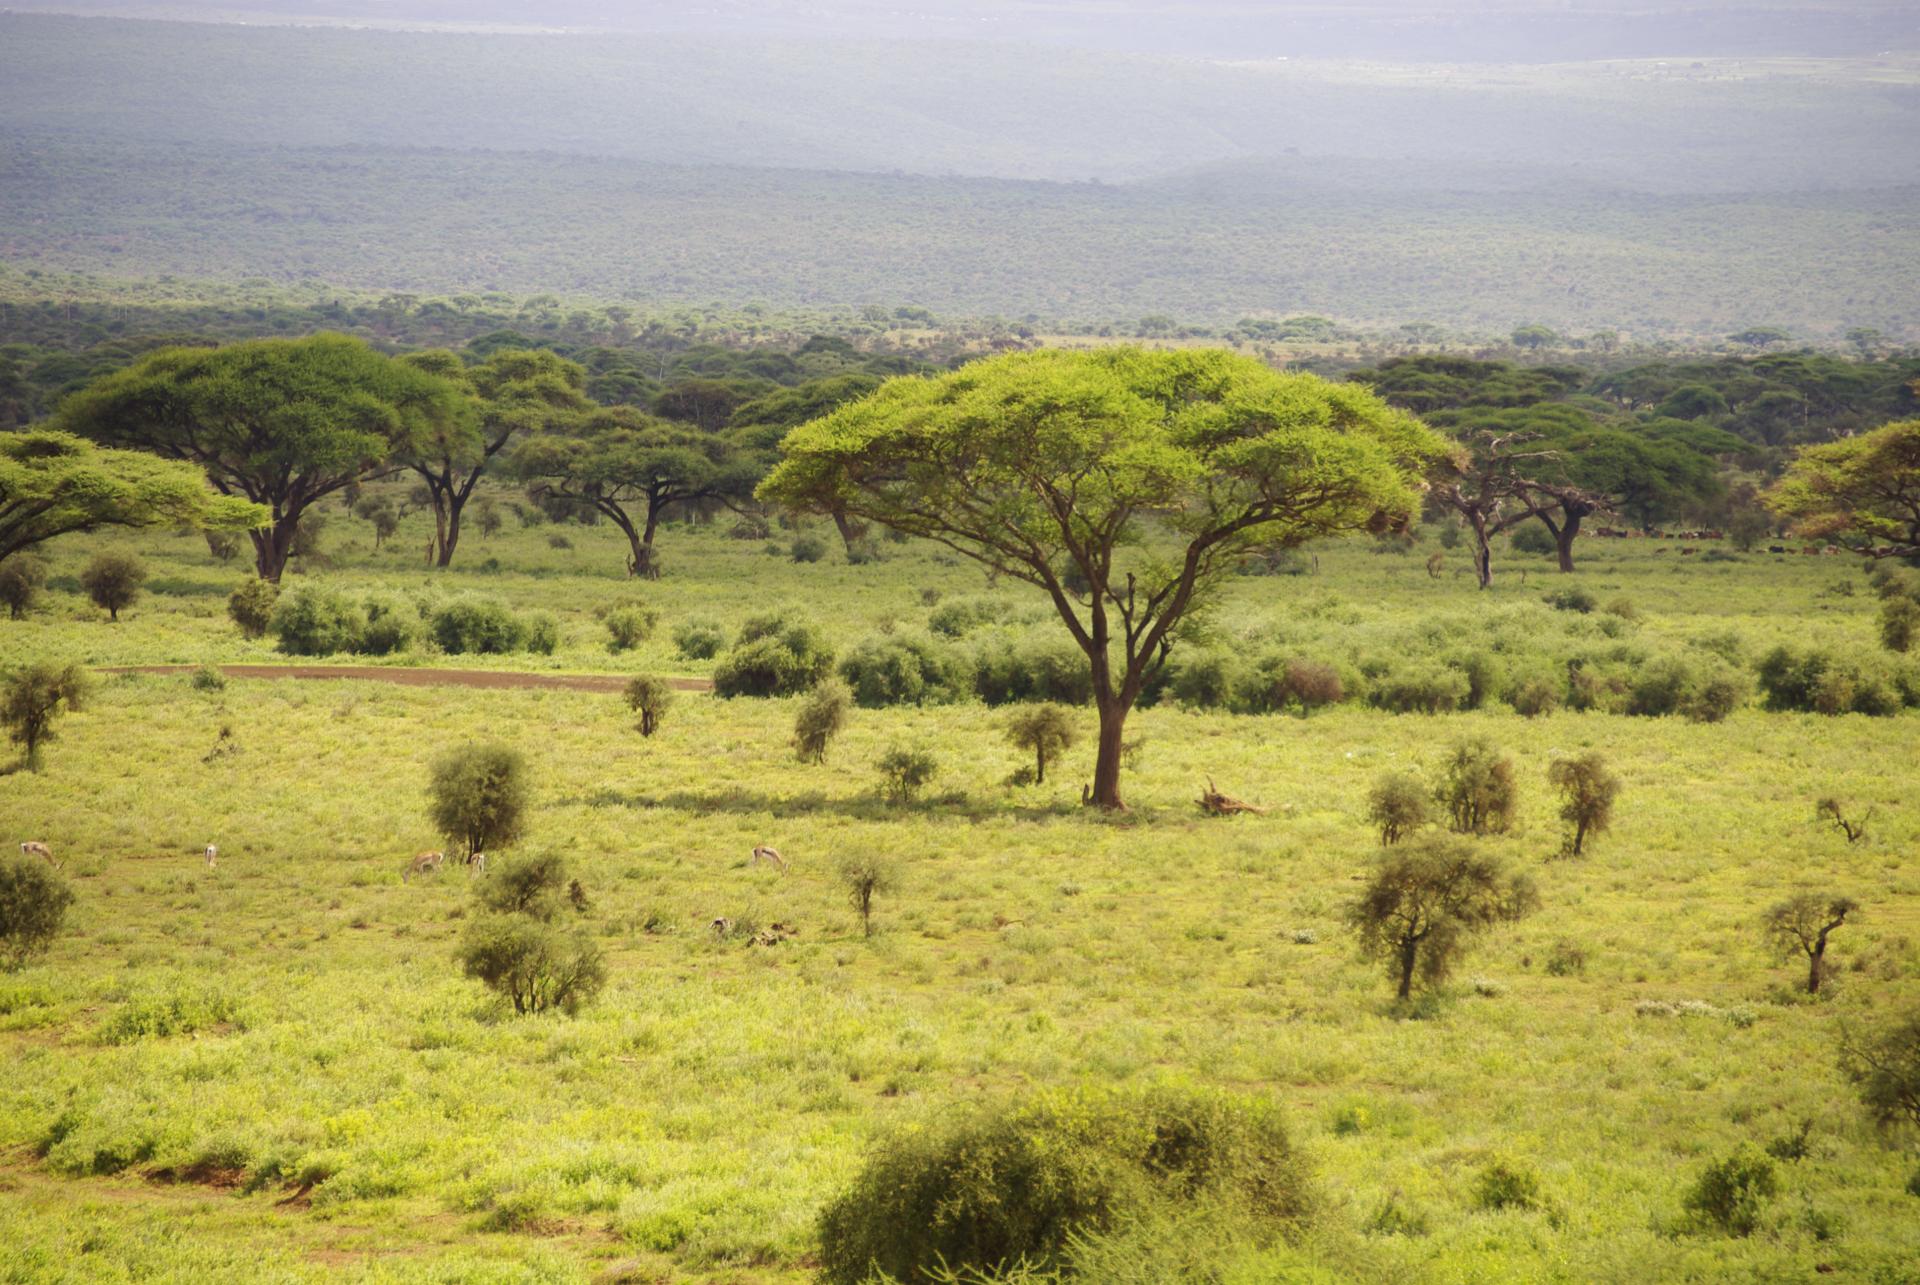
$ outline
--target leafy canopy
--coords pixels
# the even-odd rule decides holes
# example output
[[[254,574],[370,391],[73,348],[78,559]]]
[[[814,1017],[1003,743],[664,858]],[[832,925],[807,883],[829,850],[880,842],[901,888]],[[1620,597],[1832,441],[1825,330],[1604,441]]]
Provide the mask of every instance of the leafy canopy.
[[[0,434],[0,560],[60,535],[115,526],[185,525],[214,530],[246,530],[263,523],[266,511],[248,502],[213,496],[197,469],[138,451],[103,449],[73,434],[45,428]]]
[[[1807,536],[1838,539],[1878,556],[1920,556],[1920,419],[1908,419],[1848,439],[1804,449],[1766,498],[1769,506]]]

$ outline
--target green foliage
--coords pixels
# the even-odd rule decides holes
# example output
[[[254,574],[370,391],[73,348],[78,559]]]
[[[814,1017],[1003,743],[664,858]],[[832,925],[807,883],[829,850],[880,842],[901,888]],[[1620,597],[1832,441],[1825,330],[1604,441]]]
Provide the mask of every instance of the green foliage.
[[[1598,599],[1588,590],[1574,586],[1556,590],[1544,596],[1544,602],[1558,610],[1586,614],[1595,611],[1599,605]]]
[[[947,645],[928,638],[897,634],[868,638],[841,660],[838,671],[849,687],[857,704],[864,708],[881,708],[897,705],[947,704],[964,699],[972,691],[973,673],[966,658]]]
[[[863,934],[870,937],[872,933],[871,915],[874,897],[879,894],[894,891],[899,885],[899,873],[894,863],[882,857],[868,855],[844,858],[838,866],[838,878],[851,906],[860,918]]]
[[[1749,1148],[1743,1147],[1726,1158],[1708,1166],[1684,1198],[1682,1206],[1699,1220],[1729,1235],[1743,1237],[1751,1235],[1759,1227],[1767,1205],[1777,1194],[1778,1186],[1773,1162]]]
[[[643,737],[650,737],[661,723],[674,700],[672,685],[665,679],[650,675],[637,675],[629,681],[624,693],[624,700],[639,718],[639,729]]]
[[[734,647],[721,659],[714,672],[714,692],[721,697],[748,696],[768,697],[794,695],[812,688],[831,672],[833,654],[814,625],[774,616],[752,618],[743,625]]]
[[[6,606],[10,619],[17,620],[23,619],[34,604],[46,581],[48,568],[44,560],[28,552],[17,552],[0,561],[0,605]]]
[[[221,988],[175,985],[147,989],[130,997],[101,1025],[96,1038],[103,1045],[118,1046],[193,1034],[240,1022],[244,1016],[235,997]]]
[[[1476,1207],[1489,1211],[1514,1210],[1530,1210],[1542,1208],[1546,1203],[1537,1174],[1527,1167],[1508,1160],[1496,1160],[1482,1169],[1475,1180],[1473,1200]]]
[[[1842,1041],[1841,1068],[1855,1087],[1871,1118],[1882,1128],[1920,1130],[1920,1008],[1910,1008],[1901,1016],[1884,1018],[1877,1032],[1847,1032]]]
[[[470,744],[450,750],[434,761],[429,786],[429,813],[433,823],[448,842],[469,854],[502,848],[524,835],[530,807],[530,788],[525,760],[519,752],[499,744]]]
[[[561,626],[558,618],[548,611],[532,611],[522,618],[525,631],[525,648],[529,653],[537,655],[552,655],[561,643]]]
[[[1533,912],[1538,897],[1527,876],[1510,874],[1497,859],[1480,853],[1466,840],[1436,836],[1394,849],[1382,857],[1365,889],[1347,910],[1347,921],[1357,934],[1362,951],[1385,963],[1403,1001],[1410,997],[1416,974],[1430,987],[1444,982],[1474,936],[1501,922],[1510,922]]]
[[[852,697],[845,685],[834,679],[827,679],[815,686],[802,701],[796,715],[793,744],[798,758],[805,763],[822,763],[833,739],[844,729],[852,708]]]
[[[1896,714],[1907,699],[1892,673],[1872,659],[1816,647],[1803,650],[1782,643],[1763,657],[1758,666],[1759,683],[1770,709],[1807,711],[1833,715],[1850,712],[1878,716]]]
[[[81,586],[95,605],[109,611],[111,620],[117,621],[119,611],[129,606],[139,598],[141,586],[149,574],[141,559],[129,554],[116,552],[104,552],[91,559],[80,575]]]
[[[1552,536],[1541,524],[1529,523],[1516,529],[1510,537],[1509,543],[1513,553],[1543,557],[1555,556],[1557,546]]]
[[[1890,651],[1903,654],[1909,652],[1920,639],[1920,602],[1910,597],[1889,597],[1882,604],[1879,621],[1879,631],[1882,645]]]
[[[18,969],[30,959],[45,952],[59,932],[69,907],[76,898],[65,881],[42,860],[17,853],[0,854],[0,965],[9,971]]]
[[[1383,846],[1392,846],[1430,822],[1431,818],[1430,790],[1412,774],[1395,772],[1384,775],[1376,781],[1369,794],[1367,817],[1380,830],[1380,841]]]
[[[1390,712],[1438,714],[1464,708],[1471,699],[1472,685],[1468,675],[1436,661],[1422,661],[1398,667],[1376,679],[1369,690],[1368,699],[1376,707]]]
[[[365,609],[342,591],[331,586],[305,581],[279,596],[272,607],[267,628],[275,635],[278,649],[287,655],[320,656],[359,651],[367,626]],[[256,611],[262,596],[249,589],[248,612]]]
[[[1482,737],[1458,743],[1446,761],[1434,795],[1447,816],[1451,828],[1459,833],[1479,835],[1505,833],[1512,825],[1517,808],[1517,783],[1512,762]]]
[[[682,659],[695,660],[712,659],[726,647],[728,636],[724,628],[714,622],[703,620],[685,620],[675,627],[673,636],[677,653]]]
[[[529,643],[529,625],[500,600],[476,595],[463,595],[449,601],[434,611],[429,621],[429,632],[435,643],[446,653],[504,654],[522,650]]]
[[[1009,716],[1006,730],[1009,743],[1035,756],[1035,785],[1044,783],[1048,763],[1074,744],[1078,737],[1072,710],[1056,704],[1040,704],[1021,708]]]
[[[397,595],[375,592],[363,598],[363,609],[366,623],[352,649],[370,655],[393,655],[403,653],[410,649],[419,632],[419,613],[411,603]]]
[[[8,672],[0,682],[0,725],[6,726],[10,741],[23,747],[24,763],[29,770],[39,769],[42,745],[55,738],[54,724],[62,714],[82,708],[89,685],[84,671],[77,665],[61,666],[40,661]]]
[[[1275,1107],[1263,1100],[1198,1090],[1159,1089],[1139,1094],[1089,1090],[1046,1092],[949,1123],[899,1130],[879,1145],[849,1189],[821,1211],[819,1226],[821,1275],[835,1285],[865,1285],[875,1270],[899,1281],[939,1281],[941,1270],[989,1273],[1058,1267],[1076,1240],[1158,1212],[1184,1220],[1215,1207],[1237,1208],[1272,1232],[1302,1223],[1312,1211],[1307,1172]]]
[[[1045,701],[1083,708],[1092,701],[1092,679],[1086,657],[1068,641],[1055,635],[1031,634],[1018,639],[998,638],[986,643],[975,655],[974,681],[976,694],[986,703],[994,706],[1023,701]]]
[[[580,932],[566,930],[524,915],[489,915],[473,922],[463,935],[457,956],[465,975],[478,980],[511,1003],[515,1013],[525,1015],[555,1010],[574,1016],[602,990],[608,978],[601,950]]]
[[[243,635],[249,639],[262,637],[268,632],[280,591],[279,586],[271,582],[254,578],[246,581],[235,588],[228,598],[227,610],[229,616],[240,628]]]
[[[910,802],[922,787],[934,779],[939,769],[938,760],[930,750],[922,747],[897,745],[890,748],[881,756],[876,765],[883,778],[887,795],[897,802]]]
[[[792,540],[790,547],[790,555],[793,562],[800,564],[817,563],[825,557],[827,550],[826,542],[816,535],[802,533]]]
[[[631,650],[651,636],[658,622],[658,613],[651,609],[631,604],[618,607],[608,613],[604,622],[609,635],[609,650],[616,653]]]
[[[196,526],[214,530],[244,530],[259,524],[267,514],[260,506],[235,499],[213,497],[196,469],[136,450],[102,449],[72,433],[37,428],[0,434],[0,509],[7,517],[0,529],[0,564],[59,535],[113,527]]]
[[[984,597],[946,599],[938,603],[928,615],[928,627],[931,632],[951,638],[960,638],[976,630],[1003,620],[1007,614],[1006,606],[999,599]]]
[[[1614,805],[1621,787],[1620,779],[1608,768],[1604,756],[1595,750],[1578,755],[1554,760],[1548,768],[1549,781],[1560,791],[1562,798],[1560,816],[1571,828],[1567,847],[1571,855],[1582,855],[1586,838],[1610,828]]]
[[[562,898],[569,884],[569,872],[563,857],[550,853],[512,855],[502,860],[477,887],[479,899],[483,906],[496,913],[523,915],[543,921],[552,921],[559,912]]]
[[[1912,557],[1920,550],[1920,419],[1906,419],[1845,439],[1803,448],[1783,477],[1765,497],[1773,512],[1792,522],[1800,535],[1841,541],[1855,547]]]

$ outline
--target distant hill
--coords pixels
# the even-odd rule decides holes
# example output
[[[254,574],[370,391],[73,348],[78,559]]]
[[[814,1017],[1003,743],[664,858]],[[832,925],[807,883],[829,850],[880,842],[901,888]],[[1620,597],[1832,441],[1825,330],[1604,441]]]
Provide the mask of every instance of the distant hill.
[[[598,299],[823,307],[922,305],[944,315],[1129,323],[1149,313],[1220,325],[1247,316],[1312,312],[1382,326],[1416,319],[1495,334],[1530,320],[1578,333],[1613,327],[1641,335],[1721,335],[1751,323],[1782,324],[1811,339],[1861,324],[1920,339],[1920,191],[1705,197],[1604,191],[1446,191],[1443,174],[1420,168],[1400,192],[1370,190],[1342,168],[1223,168],[1142,187],[666,165],[565,155],[159,143],[0,133],[0,256],[12,263],[131,276],[245,277],[436,294],[549,291]]]

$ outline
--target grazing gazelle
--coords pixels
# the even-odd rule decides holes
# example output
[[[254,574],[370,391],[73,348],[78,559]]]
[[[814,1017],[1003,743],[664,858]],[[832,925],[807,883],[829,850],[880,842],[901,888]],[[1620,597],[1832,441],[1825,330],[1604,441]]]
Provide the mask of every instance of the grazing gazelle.
[[[403,882],[409,882],[412,875],[421,873],[438,872],[445,857],[441,851],[424,851],[415,856],[403,871]]]
[[[788,870],[788,864],[786,860],[778,850],[768,845],[760,845],[753,847],[751,857],[754,862],[764,861],[774,866],[784,873]]]
[[[206,865],[208,869],[214,869],[216,866],[218,850],[216,844],[208,843],[205,848]]]
[[[484,851],[476,851],[470,853],[466,859],[466,863],[470,868],[470,872],[484,875],[486,868],[487,857]]]
[[[54,859],[50,847],[46,843],[38,841],[27,841],[20,844],[21,853],[26,857],[38,856],[44,858],[50,866],[57,864]]]

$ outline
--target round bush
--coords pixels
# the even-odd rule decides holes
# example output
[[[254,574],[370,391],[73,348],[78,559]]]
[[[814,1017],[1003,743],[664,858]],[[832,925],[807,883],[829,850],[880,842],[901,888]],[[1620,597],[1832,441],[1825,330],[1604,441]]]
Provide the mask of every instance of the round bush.
[[[0,605],[5,605],[11,619],[23,619],[47,580],[48,566],[43,560],[30,552],[18,552],[0,562]]]
[[[676,627],[673,636],[677,652],[681,658],[692,660],[712,659],[726,647],[727,635],[719,625],[709,621],[688,620]]]
[[[973,675],[967,661],[951,649],[922,638],[896,636],[867,639],[842,661],[838,671],[849,687],[856,703],[863,708],[881,708],[895,705],[952,703],[970,694]]]
[[[929,614],[928,627],[932,632],[951,638],[960,638],[973,631],[1002,619],[1005,613],[1001,604],[990,598],[956,598],[938,604]]]
[[[109,552],[96,555],[88,564],[79,577],[82,588],[96,605],[109,611],[111,619],[117,621],[118,611],[132,604],[139,597],[141,586],[148,576],[148,572],[141,560],[129,554]]]
[[[490,915],[473,923],[464,934],[458,957],[466,975],[477,979],[510,1002],[517,1014],[536,1013],[554,1009],[573,1015],[602,989],[608,977],[599,948],[581,933],[560,930],[541,920],[521,915]]]
[[[1345,697],[1345,685],[1338,671],[1331,665],[1300,659],[1288,659],[1272,687],[1272,696],[1275,708],[1296,707],[1303,713],[1342,701]]]
[[[831,672],[833,656],[814,626],[761,616],[743,626],[740,640],[720,661],[714,672],[714,692],[722,697],[745,696],[769,697],[791,695],[808,690]]]
[[[493,599],[476,596],[464,596],[445,604],[433,614],[430,627],[433,639],[442,650],[450,654],[501,654],[520,650],[527,638],[527,627],[502,603]]]
[[[535,611],[528,614],[523,621],[525,630],[524,645],[528,652],[540,655],[552,655],[559,645],[561,634],[560,622],[551,612]]]
[[[357,650],[370,655],[400,654],[410,648],[418,634],[419,614],[409,601],[394,595],[373,592],[363,600],[366,623]]]
[[[429,788],[429,812],[436,827],[449,843],[466,853],[489,851],[515,841],[525,830],[530,792],[524,758],[516,751],[499,744],[470,744],[451,750],[434,762]]]
[[[367,621],[363,608],[343,593],[328,586],[306,583],[280,595],[271,613],[269,628],[276,638],[278,650],[288,655],[317,656],[354,652],[360,648]]]
[[[1088,1090],[1051,1092],[941,1126],[902,1130],[878,1146],[850,1188],[821,1212],[819,1226],[821,1277],[834,1285],[861,1285],[878,1272],[903,1282],[984,1276],[1022,1262],[1041,1272],[1059,1266],[1071,1239],[1159,1213],[1177,1217],[1212,1204],[1231,1204],[1279,1229],[1304,1220],[1309,1212],[1308,1176],[1276,1108],[1264,1100],[1209,1092],[1161,1090],[1143,1094]]]
[[[1244,667],[1237,655],[1221,650],[1210,650],[1182,657],[1173,669],[1168,686],[1175,700],[1185,708],[1206,710],[1230,708],[1234,704],[1237,692],[1246,682]]]
[[[604,622],[609,634],[609,650],[617,653],[633,649],[652,635],[657,623],[657,612],[634,604],[616,608],[607,614]]]
[[[793,540],[790,547],[790,554],[793,562],[803,564],[820,562],[825,556],[828,549],[823,539],[812,535],[800,535]]]
[[[65,880],[43,861],[20,854],[0,854],[0,965],[12,971],[33,957],[46,951],[57,935],[74,897]]]
[[[1092,675],[1085,655],[1068,640],[1038,632],[1017,640],[1001,638],[982,647],[975,655],[974,681],[976,694],[990,706],[1022,701],[1045,701],[1081,707],[1092,701]]]
[[[271,582],[258,579],[249,579],[237,587],[228,597],[227,612],[247,638],[260,638],[268,632],[273,612],[280,594],[279,586]]]

